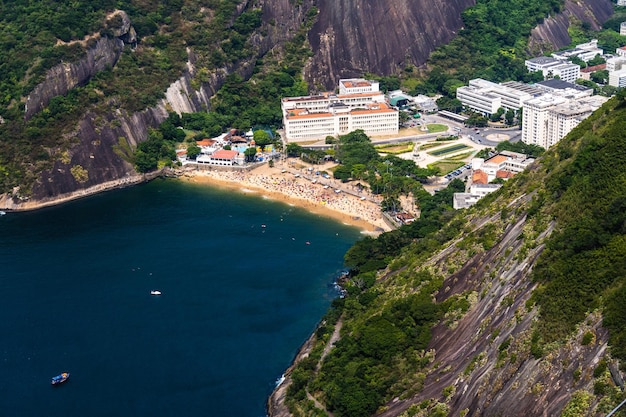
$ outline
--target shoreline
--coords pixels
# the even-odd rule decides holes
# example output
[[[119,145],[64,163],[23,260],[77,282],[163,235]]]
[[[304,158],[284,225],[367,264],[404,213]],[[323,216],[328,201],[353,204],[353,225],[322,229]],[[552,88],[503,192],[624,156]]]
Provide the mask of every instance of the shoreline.
[[[11,212],[20,212],[36,210],[65,203],[112,190],[140,184],[159,177],[168,177],[182,181],[232,190],[244,194],[256,194],[262,197],[305,209],[311,213],[338,221],[344,224],[356,227],[369,235],[375,236],[394,229],[384,218],[380,210],[379,197],[370,194],[365,190],[361,191],[348,184],[343,184],[333,179],[323,179],[308,173],[310,178],[306,179],[307,171],[300,172],[292,167],[273,167],[265,164],[247,171],[241,171],[210,169],[201,169],[189,166],[167,172],[162,170],[151,174],[133,175],[62,195],[50,200],[27,200],[16,204],[8,194],[0,196],[0,210]],[[321,170],[329,169],[332,164],[327,164],[314,168]],[[338,194],[334,190],[342,190]]]
[[[321,183],[314,183],[300,176],[296,177],[293,173],[287,172],[279,167],[271,168],[266,165],[245,172],[224,171],[216,170],[185,169],[182,174],[178,175],[178,179],[183,181],[233,190],[245,194],[257,194],[266,198],[302,208],[312,213],[337,220],[345,224],[354,226],[371,235],[376,235],[393,229],[385,221],[378,205],[371,200],[362,200],[346,192],[335,193],[332,187],[325,188]]]

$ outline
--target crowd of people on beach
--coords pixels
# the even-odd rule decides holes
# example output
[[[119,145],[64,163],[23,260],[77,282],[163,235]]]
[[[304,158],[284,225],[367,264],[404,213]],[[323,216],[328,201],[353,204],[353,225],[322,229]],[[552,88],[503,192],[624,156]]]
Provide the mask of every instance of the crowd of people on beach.
[[[352,220],[360,220],[368,223],[380,230],[390,230],[389,226],[384,221],[376,196],[371,196],[366,189],[361,191],[362,195],[368,198],[363,198],[342,191],[339,183],[335,184],[335,180],[330,179],[320,180],[311,180],[277,168],[267,168],[258,170],[246,171],[222,171],[218,170],[194,171],[194,175],[200,175],[215,179],[219,181],[237,184],[242,188],[257,189],[271,193],[280,193],[288,199],[294,199],[326,209],[336,211],[351,217]]]

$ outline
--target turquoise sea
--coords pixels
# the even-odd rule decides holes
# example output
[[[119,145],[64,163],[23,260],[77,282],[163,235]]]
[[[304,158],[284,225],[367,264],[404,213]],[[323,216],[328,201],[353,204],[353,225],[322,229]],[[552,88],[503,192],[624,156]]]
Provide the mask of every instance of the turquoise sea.
[[[0,416],[205,416],[264,417],[266,399],[304,341],[314,329],[337,293],[331,285],[343,266],[343,253],[360,237],[359,230],[262,197],[171,180],[158,180],[140,186],[114,191],[38,211],[0,215],[0,372]],[[53,388],[49,378],[64,371],[72,372],[68,382]],[[150,290],[161,290],[161,296],[150,296]]]

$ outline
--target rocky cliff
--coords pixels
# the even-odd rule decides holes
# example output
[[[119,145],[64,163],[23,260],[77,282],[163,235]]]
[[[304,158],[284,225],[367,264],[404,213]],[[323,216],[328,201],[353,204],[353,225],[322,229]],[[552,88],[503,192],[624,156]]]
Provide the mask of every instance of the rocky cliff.
[[[112,37],[101,37],[97,35],[89,36],[87,40],[80,43],[93,45],[87,48],[85,57],[76,62],[68,63],[63,63],[52,68],[47,73],[44,81],[36,86],[26,99],[24,118],[28,119],[48,105],[51,99],[56,96],[63,95],[73,88],[84,84],[96,74],[105,69],[115,66],[123,50],[125,43],[136,43],[136,34],[128,16],[124,11],[116,10],[109,15],[105,26],[109,26]]]
[[[147,138],[148,129],[156,127],[168,116],[168,112],[187,113],[209,109],[211,97],[218,91],[227,75],[236,72],[244,78],[250,78],[257,58],[262,57],[272,48],[289,40],[300,27],[311,4],[307,2],[295,7],[287,0],[277,2],[263,1],[259,4],[263,11],[264,26],[251,37],[256,50],[252,57],[216,70],[197,90],[192,87],[192,80],[195,74],[195,56],[191,49],[187,49],[188,61],[182,76],[165,90],[165,97],[155,106],[138,113],[131,114],[120,108],[116,98],[111,98],[107,104],[109,109],[106,113],[87,111],[70,135],[73,145],[68,151],[56,152],[52,168],[44,171],[32,187],[29,198],[23,199],[19,189],[0,198],[0,206],[5,209],[19,210],[35,208],[101,191],[107,188],[142,181],[144,177],[137,174],[131,164],[123,156],[122,148],[133,147]],[[84,84],[99,71],[115,65],[123,51],[125,43],[136,42],[135,32],[127,15],[122,10],[109,14],[107,26],[113,38],[94,36],[95,41],[87,50],[84,58],[74,63],[63,63],[52,68],[47,73],[45,81],[38,85],[27,98],[25,115],[27,119],[45,107],[53,97],[67,93],[72,88]],[[241,13],[249,3],[243,0],[238,9]]]
[[[568,32],[572,20],[577,20],[588,24],[595,30],[601,29],[603,23],[610,17],[613,12],[613,3],[609,0],[566,0],[562,12],[554,16],[548,17],[532,31],[529,43],[529,49],[534,56],[539,56],[545,53],[557,50],[571,44],[571,38]]]
[[[314,54],[307,71],[307,77],[313,84],[329,88],[335,88],[339,79],[348,77],[361,76],[366,72],[381,74],[394,74],[409,65],[421,66],[436,47],[449,41],[462,26],[461,13],[465,8],[475,4],[475,0],[454,0],[443,2],[436,2],[424,0],[402,0],[390,2],[349,0],[320,0],[317,4],[319,11],[318,20],[308,35]]]

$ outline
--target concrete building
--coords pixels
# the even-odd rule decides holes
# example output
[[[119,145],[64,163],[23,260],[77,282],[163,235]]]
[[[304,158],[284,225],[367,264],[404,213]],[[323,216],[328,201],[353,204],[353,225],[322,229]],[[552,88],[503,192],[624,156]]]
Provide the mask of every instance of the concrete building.
[[[339,82],[339,94],[344,95],[363,93],[378,92],[379,90],[379,82],[375,81],[368,80],[362,79],[341,79]]]
[[[382,92],[378,91],[380,85],[376,82],[359,79],[340,80],[339,87],[340,94],[324,93],[315,96],[293,97],[283,98],[281,104],[286,139],[293,142],[322,139],[328,136],[335,136],[345,134],[361,128],[367,134],[372,136],[398,133],[399,125],[398,111],[388,105]]]
[[[439,109],[434,98],[423,95],[419,95],[413,98],[413,102],[417,107],[421,111],[429,113],[435,112]]]
[[[535,87],[542,93],[548,93],[564,97],[577,98],[589,97],[593,95],[593,89],[591,88],[557,79],[548,79],[535,84]]]
[[[600,96],[577,98],[565,97],[552,94],[546,94],[523,103],[522,139],[524,143],[537,145],[547,149],[559,141],[583,120],[602,105],[609,98]]]
[[[232,150],[225,150],[221,149],[216,151],[209,155],[203,154],[197,157],[196,162],[200,164],[205,164],[219,166],[232,166],[236,164],[241,163],[243,159],[239,156],[239,152]]]
[[[551,56],[562,61],[566,61],[572,57],[576,57],[586,62],[596,57],[596,55],[603,55],[604,53],[603,49],[597,47],[598,41],[597,39],[594,39],[589,42],[577,45],[572,49],[556,52]]]
[[[469,81],[469,85],[457,89],[456,96],[464,106],[480,113],[487,114],[494,114],[501,107],[507,110],[511,109],[516,111],[522,107],[523,102],[530,99],[541,91],[534,87],[526,84],[512,81],[499,84],[482,79],[474,79]]]
[[[609,72],[609,79],[608,84],[615,87],[622,88],[626,87],[626,67],[625,69],[621,69],[617,71],[615,71]]]
[[[564,81],[574,83],[580,76],[580,66],[576,64],[565,62],[562,60],[551,57],[538,57],[525,61],[525,64],[529,72],[541,71],[545,79],[553,78],[557,77]]]
[[[605,70],[606,68],[606,63],[602,64],[601,64],[584,68],[580,70],[580,77],[585,80],[591,80],[591,74],[598,71]]]
[[[626,22],[622,22],[620,25],[620,35],[622,36],[626,36]],[[622,2],[624,3],[625,7],[626,5],[626,0]]]

